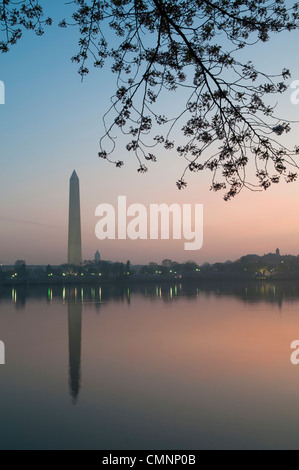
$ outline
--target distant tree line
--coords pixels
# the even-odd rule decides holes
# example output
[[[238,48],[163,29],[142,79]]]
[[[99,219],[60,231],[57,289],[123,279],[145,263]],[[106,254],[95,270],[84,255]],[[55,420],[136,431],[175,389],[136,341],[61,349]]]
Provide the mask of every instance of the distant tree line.
[[[44,268],[40,266],[30,267],[26,266],[26,262],[18,259],[12,269],[0,268],[0,283],[10,282],[39,281],[74,281],[78,282],[85,281],[99,282],[103,280],[112,280],[119,281],[132,279],[137,280],[160,279],[169,279],[216,278],[220,277],[229,279],[235,275],[239,278],[250,278],[254,279],[265,278],[285,277],[291,275],[299,277],[299,256],[287,255],[281,256],[278,249],[275,253],[269,253],[262,256],[256,255],[246,255],[235,261],[218,262],[211,264],[206,262],[200,265],[192,260],[182,263],[166,259],[160,264],[154,262],[133,268],[129,260],[125,263],[121,262],[113,262],[101,260],[97,262],[86,260],[79,266],[65,264],[58,266],[49,265]]]

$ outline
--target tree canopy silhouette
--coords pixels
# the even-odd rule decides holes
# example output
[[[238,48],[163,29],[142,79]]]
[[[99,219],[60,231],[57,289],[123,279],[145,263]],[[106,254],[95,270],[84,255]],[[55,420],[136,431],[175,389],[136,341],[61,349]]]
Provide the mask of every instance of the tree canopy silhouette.
[[[138,161],[138,172],[142,173],[148,170],[148,162],[156,162],[161,146],[168,150],[175,149],[186,161],[177,185],[180,190],[186,186],[187,172],[211,171],[211,190],[225,190],[225,201],[236,195],[244,187],[254,190],[266,189],[284,177],[288,183],[297,179],[299,146],[289,150],[277,138],[290,130],[290,122],[277,117],[269,95],[281,94],[287,90],[286,81],[291,75],[287,68],[273,76],[259,69],[250,61],[242,61],[243,50],[261,41],[266,43],[274,33],[298,29],[299,3],[276,0],[170,0],[166,1],[156,0],[75,0],[69,2],[71,19],[62,19],[58,25],[63,28],[74,26],[79,28],[79,51],[71,58],[78,66],[82,78],[89,73],[90,63],[101,68],[107,61],[116,77],[116,93],[111,98],[111,105],[104,117],[105,135],[101,138],[99,156],[121,167],[124,162],[113,158],[116,153],[117,130],[126,135],[126,150],[134,153]],[[0,5],[0,19],[2,39],[0,49],[5,52],[20,39],[24,29],[34,30],[38,35],[43,34],[45,25],[52,25],[52,19],[43,17],[42,3],[35,0],[12,1],[3,0]],[[165,92],[177,93],[179,108],[174,115],[166,115],[167,107],[172,113],[176,95],[165,100]],[[252,183],[247,171],[252,160],[256,179]]]

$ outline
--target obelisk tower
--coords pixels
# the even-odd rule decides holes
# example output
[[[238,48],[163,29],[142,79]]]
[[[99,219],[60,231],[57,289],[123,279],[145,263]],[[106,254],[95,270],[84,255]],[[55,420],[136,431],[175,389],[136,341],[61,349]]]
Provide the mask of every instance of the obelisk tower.
[[[69,206],[69,216],[68,239],[68,264],[79,265],[82,261],[81,233],[80,208],[79,178],[74,170],[70,179]]]

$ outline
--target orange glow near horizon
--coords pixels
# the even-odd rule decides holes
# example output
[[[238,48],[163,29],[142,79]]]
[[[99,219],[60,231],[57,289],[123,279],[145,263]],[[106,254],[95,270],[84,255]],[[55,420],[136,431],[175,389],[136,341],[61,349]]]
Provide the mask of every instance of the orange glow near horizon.
[[[288,185],[283,183],[264,192],[251,192],[245,189],[232,201],[224,202],[219,193],[210,193],[208,184],[204,184],[198,196],[193,186],[184,191],[170,190],[164,194],[162,186],[163,180],[157,181],[155,194],[147,189],[152,180],[148,177],[143,192],[138,191],[135,196],[134,183],[129,189],[123,182],[113,190],[109,187],[109,183],[104,179],[101,189],[93,192],[91,188],[97,186],[89,184],[87,175],[83,173],[80,180],[83,259],[92,259],[96,250],[100,251],[102,259],[125,261],[129,258],[132,263],[140,264],[152,261],[160,262],[164,257],[181,262],[192,259],[198,263],[233,260],[250,253],[262,254],[275,251],[278,246],[282,254],[299,254],[299,221],[296,216],[295,203],[298,199],[299,191],[298,182]],[[40,185],[36,192],[42,191],[40,201],[30,196],[25,201],[21,199],[12,207],[8,201],[6,214],[1,220],[0,242],[2,249],[0,261],[4,264],[11,264],[17,259],[25,259],[28,264],[60,264],[66,262],[67,250],[68,184],[64,184],[63,191],[59,193],[64,203],[56,197],[52,198],[50,192],[51,181],[47,180],[42,185],[50,190],[43,193]],[[117,195],[127,195],[128,205],[137,202],[148,208],[151,203],[177,203],[204,204],[204,237],[203,248],[197,251],[184,251],[184,240],[98,240],[95,235],[95,228],[98,218],[93,214],[97,205],[104,202],[111,204],[117,209]],[[132,181],[138,185],[143,177],[132,175]],[[30,200],[32,205],[31,212],[26,211]]]

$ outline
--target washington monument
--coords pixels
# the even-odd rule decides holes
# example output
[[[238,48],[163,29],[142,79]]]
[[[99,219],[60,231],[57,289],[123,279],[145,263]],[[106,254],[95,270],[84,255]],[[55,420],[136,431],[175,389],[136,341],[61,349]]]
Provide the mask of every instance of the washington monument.
[[[80,211],[80,202],[79,179],[74,169],[70,181],[69,204],[69,215],[68,238],[68,264],[80,265],[82,261],[81,232]]]

